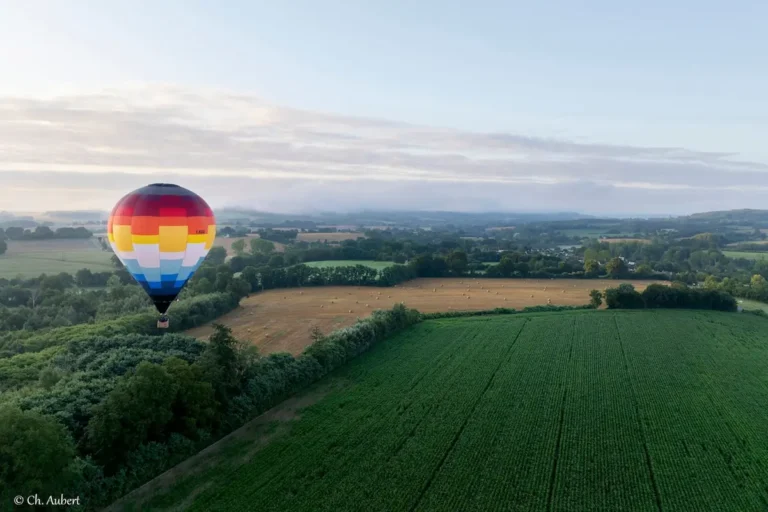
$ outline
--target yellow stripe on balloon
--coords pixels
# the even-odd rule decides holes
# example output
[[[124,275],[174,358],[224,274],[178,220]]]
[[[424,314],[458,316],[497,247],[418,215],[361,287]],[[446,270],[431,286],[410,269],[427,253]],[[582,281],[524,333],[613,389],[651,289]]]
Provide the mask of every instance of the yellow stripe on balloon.
[[[208,227],[208,231],[206,235],[205,244],[205,249],[208,250],[211,248],[214,242],[216,234],[216,226],[214,225],[209,225]]]
[[[199,235],[195,234],[189,234],[187,238],[187,242],[190,243],[202,243],[206,242],[207,235],[203,234]]]
[[[185,251],[187,246],[188,228],[187,226],[159,226],[159,237],[160,251],[164,253],[169,252],[181,252]]]
[[[159,244],[160,240],[160,235],[132,235],[132,240],[134,244],[139,244],[143,245],[150,244]]]
[[[113,225],[113,234],[114,242],[117,247],[118,251],[125,252],[133,251],[133,245],[131,233],[131,225]]]

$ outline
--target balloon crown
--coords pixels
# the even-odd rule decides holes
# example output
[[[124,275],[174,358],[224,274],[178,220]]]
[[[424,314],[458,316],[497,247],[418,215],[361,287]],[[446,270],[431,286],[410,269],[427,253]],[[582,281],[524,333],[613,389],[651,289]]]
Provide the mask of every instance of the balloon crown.
[[[147,186],[160,187],[174,187],[178,188],[179,186],[174,184],[162,183],[154,183]]]

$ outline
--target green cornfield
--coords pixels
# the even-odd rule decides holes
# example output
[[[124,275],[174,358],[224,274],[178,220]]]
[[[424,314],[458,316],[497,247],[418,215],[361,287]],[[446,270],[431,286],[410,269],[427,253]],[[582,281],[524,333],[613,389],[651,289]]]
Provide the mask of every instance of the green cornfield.
[[[318,384],[333,390],[300,412],[287,428],[278,430],[264,447],[246,458],[241,450],[221,450],[221,458],[178,479],[174,485],[156,493],[142,507],[154,510],[173,508],[200,511],[534,511],[755,511],[768,509],[768,320],[746,314],[662,310],[629,312],[593,311],[428,320],[381,344]]]

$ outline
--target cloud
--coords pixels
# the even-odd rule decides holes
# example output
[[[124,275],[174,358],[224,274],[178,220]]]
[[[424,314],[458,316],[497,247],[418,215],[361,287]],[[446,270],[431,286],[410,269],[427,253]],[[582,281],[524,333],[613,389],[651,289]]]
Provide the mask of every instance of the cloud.
[[[214,206],[243,206],[281,211],[348,210],[367,208],[482,210],[577,210],[587,212],[614,212],[683,213],[696,210],[760,206],[768,185],[768,165],[736,161],[731,153],[694,151],[673,147],[639,147],[590,144],[502,133],[481,133],[414,125],[386,120],[351,117],[271,105],[258,98],[215,91],[201,91],[169,86],[145,86],[87,94],[42,98],[0,98],[0,199],[3,209],[39,210],[110,207],[123,193],[149,182],[172,181],[199,191]]]

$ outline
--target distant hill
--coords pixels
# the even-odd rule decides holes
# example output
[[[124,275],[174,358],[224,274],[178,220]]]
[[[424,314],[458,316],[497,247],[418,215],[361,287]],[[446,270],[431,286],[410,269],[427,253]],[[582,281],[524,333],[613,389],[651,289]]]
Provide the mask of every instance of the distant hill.
[[[685,217],[689,219],[699,221],[723,221],[731,223],[764,223],[768,224],[768,210],[746,209],[740,209],[736,210],[716,211],[697,213]]]
[[[85,222],[86,221],[97,221],[106,220],[110,212],[98,210],[76,210],[74,211],[46,211],[41,215],[47,219],[56,220],[60,222],[69,221]]]
[[[289,224],[301,221],[329,225],[354,225],[379,226],[394,225],[410,227],[419,227],[448,225],[461,226],[494,223],[521,223],[589,219],[594,217],[574,212],[518,212],[495,212],[473,213],[442,211],[375,211],[367,210],[341,213],[331,212],[319,212],[311,214],[278,214],[242,208],[225,208],[214,211],[220,222],[252,222],[268,224]]]

